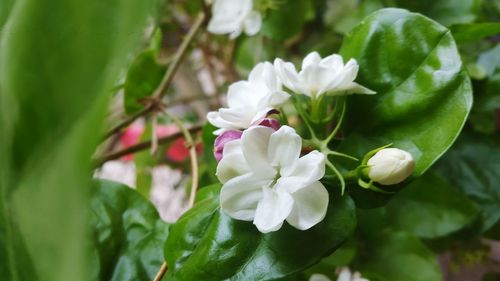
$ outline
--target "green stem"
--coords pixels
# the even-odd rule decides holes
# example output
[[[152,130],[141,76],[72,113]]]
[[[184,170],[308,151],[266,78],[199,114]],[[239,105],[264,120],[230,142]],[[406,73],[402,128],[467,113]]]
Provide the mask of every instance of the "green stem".
[[[316,135],[312,126],[308,118],[308,117],[303,110],[302,106],[294,100],[293,103],[298,113],[304,122],[310,133],[312,139],[317,139]]]
[[[340,117],[334,129],[330,134],[325,140],[325,144],[326,142],[328,144],[335,136],[338,132],[342,124],[345,114],[346,107],[346,103],[345,100],[343,100],[342,105],[342,109]]]
[[[340,182],[341,186],[341,193],[343,196],[345,189],[345,181],[343,176],[337,168],[327,159],[326,160],[326,164],[335,174],[338,178]]]

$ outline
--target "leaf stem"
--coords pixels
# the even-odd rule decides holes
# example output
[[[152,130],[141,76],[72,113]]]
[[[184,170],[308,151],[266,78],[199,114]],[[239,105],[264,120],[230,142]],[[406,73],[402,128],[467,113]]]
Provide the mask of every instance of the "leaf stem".
[[[147,115],[152,112],[157,110],[157,105],[153,102],[159,102],[170,86],[177,70],[179,67],[187,52],[189,46],[200,28],[204,22],[206,17],[206,13],[200,12],[180,46],[175,54],[172,62],[166,71],[159,85],[153,93],[151,99],[152,103],[146,106],[141,110],[135,114],[129,117],[114,127],[104,135],[104,139],[106,139],[125,128],[139,117]]]
[[[160,268],[160,269],[156,275],[154,279],[154,281],[161,281],[161,280],[167,271],[168,267],[166,263],[167,262],[163,262]]]
[[[328,144],[335,136],[338,132],[342,124],[345,114],[346,107],[346,103],[345,100],[343,100],[342,105],[342,109],[340,117],[334,129],[330,134],[325,140],[325,143]]]
[[[327,159],[326,160],[326,165],[335,173],[339,180],[341,185],[341,193],[343,196],[345,189],[345,181],[343,176],[337,168]]]

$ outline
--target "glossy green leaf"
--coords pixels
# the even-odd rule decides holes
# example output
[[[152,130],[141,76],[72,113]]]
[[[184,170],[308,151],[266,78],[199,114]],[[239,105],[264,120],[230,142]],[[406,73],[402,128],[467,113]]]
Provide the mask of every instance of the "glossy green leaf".
[[[85,246],[86,225],[90,168],[90,157],[94,152],[99,139],[109,91],[126,61],[128,54],[137,44],[154,1],[112,0],[108,1],[90,0],[83,5],[79,0],[55,0],[50,2],[34,0],[18,0],[8,22],[8,27],[1,33],[0,60],[0,165],[1,246],[2,266],[2,279],[15,281],[22,280],[79,281],[88,280],[87,257]]]
[[[416,169],[414,175],[420,175],[434,163],[451,145],[462,129],[472,104],[472,94],[470,81],[463,67],[455,44],[449,30],[424,16],[399,9],[384,9],[376,12],[368,17],[350,33],[346,35],[341,51],[342,56],[346,59],[355,58],[360,66],[357,82],[377,92],[376,96],[355,95],[349,96],[346,129],[346,138],[340,149],[361,159],[365,153],[375,148],[392,143],[394,147],[410,151],[416,162]]]
[[[124,100],[125,112],[128,114],[132,114],[144,108],[145,102],[145,98],[150,97],[158,86],[165,72],[166,66],[160,65],[157,61],[157,50],[151,49],[152,50],[147,50],[137,56],[131,64],[127,74],[124,89]]]
[[[433,173],[427,173],[419,178],[406,187],[393,198],[386,207],[393,226],[397,228],[405,230],[421,238],[439,238],[457,231],[472,223],[478,214],[478,210],[473,202],[469,200],[466,196],[450,185],[447,181]]]
[[[450,29],[457,43],[462,43],[476,41],[487,37],[496,35],[500,33],[500,23],[473,23],[471,24],[461,24],[451,25]]]
[[[385,232],[372,238],[374,239],[367,245],[365,260],[362,261],[361,266],[362,276],[370,280],[391,281],[441,281],[443,278],[435,255],[420,241],[415,237],[409,234],[402,232]]]
[[[482,230],[486,231],[500,221],[500,188],[499,184],[500,180],[500,147],[497,141],[491,141],[487,139],[468,135],[464,135],[439,163],[437,167],[442,176],[444,177],[476,203],[481,210],[483,225]]]
[[[331,197],[331,201],[326,218],[318,225],[306,231],[297,230],[285,223],[279,231],[267,234],[261,234],[251,222],[233,220],[218,209],[218,196],[198,203],[174,224],[170,227],[170,233],[165,246],[165,256],[169,267],[168,280],[243,280],[247,281],[256,280],[272,280],[285,277],[298,272],[319,261],[322,257],[331,253],[343,243],[353,233],[356,223],[353,201],[347,196],[340,198],[336,195]]]
[[[275,40],[281,41],[289,38],[301,31],[306,19],[309,5],[306,0],[285,0],[279,2],[280,4],[277,9],[270,10],[264,19],[261,33]]]
[[[129,280],[141,280],[148,281],[153,280],[163,261],[163,253],[162,248],[168,234],[168,225],[162,221],[154,206],[149,201],[132,189],[119,183],[109,181],[99,180],[94,188],[91,203],[91,211],[90,222],[92,227],[93,249],[94,259],[98,264],[91,268],[93,275],[91,280],[118,280],[122,281]]]

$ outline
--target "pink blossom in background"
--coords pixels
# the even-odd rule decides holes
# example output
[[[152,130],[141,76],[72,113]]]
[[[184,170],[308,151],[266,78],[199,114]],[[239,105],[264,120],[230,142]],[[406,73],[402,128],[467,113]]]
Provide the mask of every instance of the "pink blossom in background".
[[[183,137],[181,137],[177,139],[167,148],[166,152],[166,156],[170,161],[178,163],[182,163],[183,162],[189,158],[189,150]],[[197,143],[196,146],[196,151],[198,155],[202,153],[203,148],[201,143]]]

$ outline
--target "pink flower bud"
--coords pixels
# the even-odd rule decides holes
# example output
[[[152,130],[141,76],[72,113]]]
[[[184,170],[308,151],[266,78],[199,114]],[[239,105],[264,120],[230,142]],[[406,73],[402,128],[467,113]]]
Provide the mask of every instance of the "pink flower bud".
[[[222,159],[224,146],[227,142],[241,138],[242,132],[237,130],[229,130],[225,131],[221,134],[215,139],[214,148],[214,154],[217,161],[219,161]]]
[[[269,127],[275,130],[275,131],[279,130],[279,129],[281,126],[280,122],[278,120],[269,118],[266,118],[262,120],[259,125],[262,126]]]

